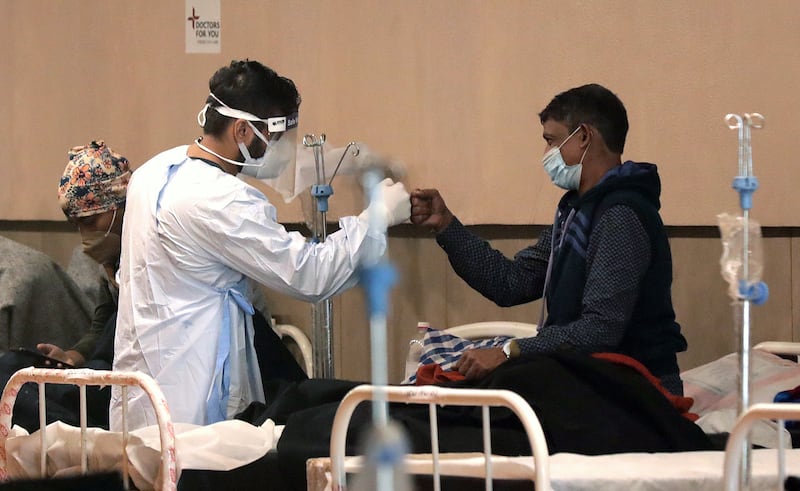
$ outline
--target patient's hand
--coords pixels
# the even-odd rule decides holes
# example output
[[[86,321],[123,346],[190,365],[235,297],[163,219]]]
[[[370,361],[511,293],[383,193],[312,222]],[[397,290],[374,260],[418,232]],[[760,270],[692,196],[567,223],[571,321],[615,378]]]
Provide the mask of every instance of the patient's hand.
[[[44,355],[69,364],[75,367],[82,366],[85,362],[84,358],[78,351],[70,350],[64,351],[63,349],[56,345],[45,343],[37,343],[37,349]]]
[[[455,369],[464,376],[468,380],[480,379],[486,376],[507,360],[500,346],[495,348],[473,349],[465,351],[455,366]]]
[[[411,194],[411,215],[410,219],[412,223],[426,227],[437,233],[441,232],[449,226],[453,219],[453,215],[446,205],[438,190],[434,189],[415,189]]]

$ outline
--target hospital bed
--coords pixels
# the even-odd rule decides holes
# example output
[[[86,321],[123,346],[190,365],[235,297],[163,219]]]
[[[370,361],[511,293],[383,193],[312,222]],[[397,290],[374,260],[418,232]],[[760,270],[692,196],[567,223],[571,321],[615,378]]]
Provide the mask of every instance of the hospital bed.
[[[490,481],[494,468],[491,449],[489,414],[489,407],[506,407],[511,409],[521,421],[529,440],[533,455],[527,458],[532,467],[529,478],[537,484],[538,489],[549,489],[549,477],[547,444],[539,420],[527,402],[514,392],[503,390],[481,390],[459,389],[431,386],[409,387],[381,387],[362,385],[350,391],[341,403],[335,417],[331,435],[331,475],[334,488],[345,489],[345,443],[348,424],[355,408],[359,403],[379,397],[389,402],[428,404],[431,424],[431,445],[433,452],[430,457],[409,461],[408,471],[415,474],[431,473],[437,481],[443,473],[448,474],[451,460],[442,461],[438,449],[436,405],[481,405],[483,418],[484,450],[482,457],[482,473]],[[311,463],[308,469],[315,473],[310,476],[309,483],[320,482],[319,473],[321,469],[324,474],[324,459],[321,466]],[[363,465],[363,458],[355,460],[356,468]]]
[[[417,475],[443,476],[446,483],[449,476],[464,476],[475,478],[494,477],[496,483],[527,483],[526,488],[568,490],[599,489],[722,489],[725,467],[737,465],[735,460],[727,461],[724,451],[629,454],[591,456],[563,453],[548,455],[540,423],[529,406],[519,403],[518,396],[512,392],[502,391],[451,389],[432,387],[391,387],[391,401],[428,405],[434,419],[436,405],[472,404],[488,407],[508,406],[520,419],[533,452],[528,457],[513,457],[492,455],[491,447],[484,446],[484,453],[409,455],[406,461],[410,473]],[[367,400],[375,394],[375,387],[358,387],[342,401],[335,421],[331,441],[330,458],[311,459],[307,465],[308,489],[319,490],[342,484],[345,473],[357,473],[365,464],[360,457],[346,457],[342,446],[347,427],[346,422],[359,400]],[[774,449],[753,451],[753,489],[763,489],[774,484],[778,472]],[[6,457],[12,401],[12,395],[24,379],[15,377],[7,386],[6,393],[0,403],[0,455]],[[71,383],[92,384],[86,377],[106,374],[83,370],[46,370],[24,369],[21,376],[62,376]],[[182,452],[168,441],[158,449],[164,449],[156,471],[169,476],[179,473]],[[790,473],[800,473],[800,450],[790,450],[785,453],[785,468]],[[81,427],[81,442],[91,449],[93,434]],[[253,451],[255,455],[275,446],[266,445]],[[795,410],[795,405],[780,405],[780,410]],[[123,460],[118,455],[115,465],[121,468]],[[4,466],[0,476],[10,477]],[[774,417],[789,417],[783,414]]]
[[[314,491],[333,489],[346,489],[346,475],[363,472],[366,459],[362,456],[346,456],[344,443],[350,418],[357,403],[374,399],[377,393],[390,402],[430,405],[432,454],[411,454],[406,457],[405,466],[410,475],[432,475],[432,489],[442,489],[442,477],[459,477],[485,480],[485,489],[492,489],[496,482],[518,484],[512,489],[563,490],[575,491],[592,490],[700,490],[739,489],[739,469],[744,441],[756,424],[764,424],[760,431],[774,431],[777,449],[765,448],[750,452],[750,489],[782,489],[786,474],[800,474],[800,449],[784,449],[788,444],[782,424],[763,419],[800,419],[800,404],[755,404],[732,425],[725,452],[715,451],[657,453],[629,453],[593,456],[566,453],[548,454],[541,427],[533,412],[521,411],[513,401],[504,398],[502,392],[481,397],[482,392],[429,386],[380,388],[362,385],[345,397],[335,418],[331,437],[330,458],[311,459],[307,467],[308,489]],[[436,404],[477,405],[486,413],[488,406],[510,406],[522,421],[533,451],[530,457],[514,457],[492,455],[491,448],[484,447],[484,453],[462,454],[439,454],[436,442]],[[800,367],[785,365],[774,356],[775,367],[785,367],[792,372],[791,376],[761,366],[756,369],[764,375],[756,381],[764,381],[767,391],[783,390],[798,386]],[[767,352],[794,355],[800,354],[800,344],[776,342],[758,344],[754,353],[758,357]],[[693,383],[700,383],[701,375],[728,372],[736,362],[728,357],[694,375]],[[484,432],[490,431],[485,421]],[[527,481],[528,487],[518,486]]]
[[[379,398],[394,402],[429,405],[433,428],[437,404],[480,405],[486,413],[490,405],[510,407],[521,419],[533,450],[531,457],[512,457],[493,455],[488,445],[481,454],[439,454],[436,450],[436,431],[431,432],[433,454],[409,454],[404,461],[405,470],[414,476],[431,475],[434,490],[442,489],[443,476],[482,479],[488,491],[501,482],[504,486],[528,482],[528,487],[517,486],[512,489],[535,489],[540,491],[685,490],[739,490],[739,469],[744,441],[755,422],[765,419],[800,419],[800,404],[756,404],[740,417],[730,435],[724,452],[714,451],[659,453],[632,453],[592,456],[565,453],[549,455],[540,423],[523,399],[520,403],[512,392],[450,389],[438,387],[386,387],[360,386],[352,391],[342,402],[334,423],[331,441],[331,458],[312,459],[307,466],[309,491],[347,490],[346,475],[362,473],[366,464],[364,456],[350,457],[345,456],[345,437],[350,416],[358,403]],[[800,472],[800,449],[758,449],[752,451],[749,490],[783,489],[783,483],[789,472]],[[484,432],[488,430],[488,417]]]
[[[172,424],[163,394],[151,378],[143,374],[84,369],[36,369],[31,367],[20,370],[9,379],[0,402],[0,481],[59,476],[77,473],[119,471],[126,486],[131,478],[138,489],[176,489],[181,468],[177,462],[176,442],[181,441],[184,468],[195,469],[229,470],[256,460],[274,447],[281,430],[272,424],[255,427],[242,421],[228,421],[195,429],[190,425]],[[156,410],[159,425],[136,432],[117,434],[97,428],[87,428],[86,401],[86,386],[122,385],[124,393],[131,384],[144,388]],[[71,384],[79,386],[80,429],[61,423],[46,424],[45,384]],[[39,427],[45,430],[29,435],[19,427],[12,427],[13,406],[20,389],[28,381],[39,385]],[[273,328],[281,338],[289,338],[297,345],[304,369],[309,373],[313,371],[310,341],[298,327],[287,324],[278,324],[273,321]],[[230,439],[237,443],[214,447],[213,442],[219,442]],[[70,442],[62,444],[59,439]]]
[[[44,369],[29,367],[17,371],[7,383],[0,400],[0,480],[5,481],[11,477],[8,465],[9,449],[7,445],[9,437],[12,433],[12,417],[14,403],[22,385],[27,382],[33,382],[39,384],[39,406],[40,428],[38,441],[40,478],[48,476],[48,445],[50,441],[47,436],[45,393],[45,384],[49,383],[78,385],[80,389],[80,472],[85,475],[89,469],[87,452],[90,444],[86,424],[86,385],[102,386],[111,385],[121,385],[125,401],[128,386],[138,386],[147,394],[156,414],[161,456],[159,473],[156,480],[163,491],[172,491],[176,489],[177,479],[177,461],[174,430],[165,398],[157,384],[147,375],[136,372],[121,372],[84,369]],[[126,424],[127,414],[127,405],[123,404],[122,418],[124,430],[121,436],[119,456],[114,460],[119,463],[125,488],[128,489],[129,467],[126,451],[129,441],[129,437]],[[112,462],[112,468],[117,467]]]

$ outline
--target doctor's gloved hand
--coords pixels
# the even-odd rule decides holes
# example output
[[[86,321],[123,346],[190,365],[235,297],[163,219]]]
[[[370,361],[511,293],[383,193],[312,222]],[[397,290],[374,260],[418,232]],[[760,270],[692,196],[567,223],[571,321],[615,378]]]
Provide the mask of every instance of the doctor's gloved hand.
[[[426,227],[437,233],[441,232],[449,226],[453,219],[453,215],[446,205],[438,190],[436,189],[415,189],[411,194],[411,223]]]
[[[386,178],[377,185],[381,187],[381,201],[376,203],[371,203],[368,208],[361,213],[358,218],[364,221],[368,221],[370,212],[374,209],[377,213],[382,213],[388,227],[393,226],[401,223],[409,219],[411,210],[410,196],[401,182],[394,183],[390,178]]]

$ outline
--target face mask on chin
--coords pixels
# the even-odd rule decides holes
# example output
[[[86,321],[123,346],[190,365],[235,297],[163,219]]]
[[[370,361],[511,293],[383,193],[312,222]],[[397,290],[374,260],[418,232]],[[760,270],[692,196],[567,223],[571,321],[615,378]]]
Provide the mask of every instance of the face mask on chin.
[[[295,150],[292,138],[283,137],[269,141],[252,123],[248,122],[257,138],[254,138],[250,145],[245,145],[243,141],[237,143],[243,161],[235,161],[222,156],[202,144],[199,139],[195,142],[199,147],[224,161],[241,167],[240,174],[260,179],[273,179],[278,177],[295,158]],[[265,149],[261,156],[257,158],[252,157],[261,140]]]
[[[274,179],[280,176],[283,172],[296,158],[296,149],[293,139],[284,137],[270,141],[263,155],[264,163],[261,167],[247,166],[243,166],[240,172],[244,175],[260,179]]]
[[[579,125],[558,147],[554,147],[544,154],[542,161],[545,170],[553,183],[559,187],[566,190],[578,190],[580,186],[580,179],[582,171],[582,164],[589,147],[587,147],[583,154],[579,163],[574,165],[567,165],[563,158],[560,149],[571,137],[575,135],[580,128]]]
[[[249,167],[253,167],[260,168],[264,166],[266,162],[266,158],[270,143],[264,135],[256,128],[254,124],[247,120],[247,124],[249,125],[255,136],[249,145],[245,145],[244,142],[238,142],[238,146],[244,162],[235,162],[235,164],[243,167],[243,170]],[[257,153],[255,149],[262,145],[259,144],[259,139],[263,146],[264,150],[259,157],[253,157],[254,154]]]
[[[197,140],[196,144],[202,149],[224,161],[241,167],[240,174],[261,179],[274,179],[280,176],[296,159],[296,146],[298,119],[298,115],[296,111],[287,115],[263,119],[251,113],[232,108],[227,105],[211,92],[210,96],[221,105],[212,107],[216,112],[227,117],[245,120],[252,130],[255,136],[266,145],[265,150],[260,157],[254,158],[255,151],[254,142],[247,146],[242,142],[236,142],[243,161],[237,161],[226,158],[208,148]],[[205,127],[206,119],[206,112],[212,108],[208,103],[199,112],[197,118],[198,123],[201,127]],[[273,138],[269,139],[260,131],[256,128],[253,122],[263,122]],[[279,135],[278,139],[273,135]]]
[[[253,138],[252,142],[248,145],[245,146],[243,142],[239,142],[238,145],[243,163],[248,164],[252,164],[252,166],[263,166],[269,145],[266,141],[258,138]],[[258,157],[252,157],[257,154],[261,155]],[[242,166],[245,168],[248,166]]]

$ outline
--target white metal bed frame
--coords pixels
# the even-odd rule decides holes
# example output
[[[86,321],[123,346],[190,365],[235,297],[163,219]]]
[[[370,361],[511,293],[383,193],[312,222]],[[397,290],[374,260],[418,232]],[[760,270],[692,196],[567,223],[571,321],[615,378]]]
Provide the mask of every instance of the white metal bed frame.
[[[138,386],[147,394],[155,410],[159,429],[161,448],[161,491],[175,491],[177,487],[177,460],[175,442],[175,434],[165,397],[155,381],[145,374],[138,372],[126,372],[84,369],[44,369],[29,367],[17,371],[9,380],[0,399],[0,481],[10,480],[7,467],[7,449],[6,444],[11,430],[13,409],[19,390],[24,383],[31,382],[37,383],[39,388],[40,450],[41,476],[46,477],[45,473],[47,465],[45,383],[78,385],[80,397],[81,466],[82,474],[87,474],[86,385],[99,386],[122,385],[123,412],[122,465],[123,483],[125,490],[129,489],[129,473],[126,449],[129,439],[127,427],[127,387]]]
[[[401,386],[383,387],[368,385],[361,385],[353,389],[344,397],[335,414],[331,436],[330,452],[332,464],[332,476],[335,489],[346,490],[346,476],[344,464],[346,435],[349,422],[353,412],[359,403],[379,397],[387,402],[403,402],[409,404],[427,404],[429,408],[429,417],[431,425],[432,469],[435,491],[441,490],[441,475],[439,463],[438,432],[436,405],[481,406],[483,419],[484,475],[487,490],[492,490],[492,458],[489,431],[489,407],[506,407],[512,410],[520,420],[527,434],[532,451],[532,459],[534,463],[534,471],[530,478],[535,484],[537,491],[550,491],[550,481],[547,445],[541,425],[530,405],[519,394],[506,390],[458,389],[430,386],[409,387]]]
[[[444,330],[447,333],[468,339],[473,339],[498,336],[527,337],[534,337],[537,333],[537,324],[511,321],[484,321],[453,326]]]
[[[87,444],[86,385],[99,386],[118,385],[122,386],[123,456],[121,463],[124,489],[129,489],[129,465],[126,451],[129,440],[127,425],[127,387],[138,386],[147,394],[156,412],[161,444],[161,478],[163,491],[172,491],[177,489],[177,459],[175,445],[175,434],[165,397],[155,381],[146,374],[139,372],[127,372],[86,369],[47,369],[28,367],[17,371],[8,381],[0,399],[0,481],[9,481],[6,443],[11,432],[13,409],[17,396],[22,385],[28,382],[37,383],[39,388],[40,452],[40,472],[42,477],[46,477],[47,456],[46,449],[46,408],[45,387],[47,383],[78,385],[79,391],[81,446],[81,472],[85,475],[88,471],[86,450]],[[289,337],[297,344],[300,350],[305,371],[309,375],[313,373],[313,360],[311,344],[307,336],[297,326],[276,323],[273,318],[273,328],[280,338]]]
[[[355,407],[360,403],[378,397],[391,402],[426,404],[430,405],[431,439],[432,452],[430,465],[420,465],[420,459],[416,459],[412,473],[432,475],[434,490],[441,490],[441,475],[483,477],[487,491],[492,489],[492,459],[497,456],[492,455],[488,435],[488,406],[502,406],[512,408],[523,423],[533,450],[531,458],[534,465],[525,478],[531,480],[537,490],[551,491],[550,459],[540,423],[530,407],[521,397],[511,391],[499,390],[457,389],[432,386],[408,387],[382,387],[363,385],[355,388],[345,397],[336,413],[331,434],[330,460],[331,483],[334,490],[343,491],[347,490],[346,471],[356,473],[362,470],[365,463],[363,459],[353,459],[346,457],[345,446],[347,427]],[[481,405],[483,410],[484,450],[482,457],[483,474],[454,472],[452,465],[447,472],[441,472],[439,463],[442,458],[438,449],[435,408],[437,404],[470,405]],[[719,480],[721,488],[727,491],[737,491],[741,489],[741,478],[742,446],[753,424],[760,419],[778,419],[778,427],[782,426],[783,420],[800,420],[800,403],[763,403],[754,405],[740,417],[731,433],[718,465],[715,479]],[[781,489],[786,476],[785,450],[781,441],[778,449],[759,451],[764,452],[775,452],[778,458],[776,469],[775,489]],[[762,469],[758,489],[762,489],[765,484]]]
[[[740,480],[741,476],[740,471],[743,458],[742,450],[744,446],[751,428],[754,423],[762,419],[778,419],[778,429],[782,428],[785,420],[800,420],[800,403],[760,403],[753,405],[739,417],[726,443],[724,465],[725,491],[738,491],[741,484]],[[776,450],[778,460],[777,469],[777,489],[783,489],[783,484],[787,475],[785,461],[785,450],[782,440],[783,432],[779,431],[779,444]]]
[[[273,317],[272,322],[273,330],[277,333],[280,338],[289,337],[296,343],[302,355],[304,368],[306,373],[309,377],[313,376],[313,348],[309,339],[301,329],[293,325],[276,323]]]
[[[430,405],[432,460],[429,473],[434,477],[434,490],[440,490],[441,473],[439,469],[440,454],[438,450],[435,406],[439,404],[482,405],[484,413],[484,445],[488,440],[488,406],[510,406],[522,421],[532,447],[535,475],[530,475],[538,490],[551,490],[549,455],[540,424],[529,405],[518,394],[508,391],[496,391],[469,389],[455,389],[432,386],[406,387],[380,387],[364,385],[354,389],[345,397],[336,413],[332,430],[330,453],[332,481],[334,489],[346,490],[345,453],[345,442],[347,426],[355,407],[361,402],[373,399],[380,390],[383,398],[388,401]],[[800,420],[800,403],[762,404],[754,405],[740,417],[730,434],[724,455],[722,478],[725,491],[734,491],[740,488],[742,448],[752,425],[760,419],[778,419],[778,428],[782,427],[783,419]],[[446,331],[464,337],[479,337],[497,334],[498,323],[489,322],[457,326]],[[766,342],[758,344],[755,348],[777,354],[800,355],[800,343],[782,342]],[[786,476],[785,455],[783,445],[783,433],[778,431],[779,439],[777,474],[777,481],[781,486]],[[491,449],[485,446],[483,458],[486,489],[492,489]],[[349,470],[356,471],[364,464],[348,460]],[[522,325],[521,330],[530,329],[530,325]]]
[[[483,464],[486,489],[492,489],[492,457],[489,433],[489,407],[506,407],[514,411],[525,428],[532,451],[531,458],[534,464],[528,477],[538,490],[551,490],[549,455],[541,425],[531,407],[516,393],[504,390],[457,389],[432,386],[399,386],[383,387],[363,385],[353,389],[345,396],[336,412],[331,437],[331,472],[335,489],[346,490],[345,443],[349,420],[358,404],[379,397],[386,401],[429,405],[432,450],[430,471],[415,471],[433,475],[435,490],[441,489],[441,476],[436,405],[482,405],[484,440]],[[41,472],[44,477],[46,465],[46,411],[43,385],[49,383],[78,385],[80,389],[81,471],[87,473],[86,450],[86,385],[121,385],[124,393],[130,385],[140,386],[148,395],[155,408],[160,432],[162,489],[169,491],[177,489],[177,458],[175,448],[175,437],[167,405],[162,392],[151,378],[141,373],[116,372],[85,369],[39,369],[30,367],[20,370],[11,377],[0,399],[0,481],[8,481],[6,444],[10,431],[14,403],[22,385],[27,382],[39,383],[40,418]],[[779,427],[783,420],[800,420],[800,403],[755,404],[740,417],[730,435],[725,451],[723,475],[725,491],[739,490],[740,483],[741,449],[752,425],[760,419],[779,419]],[[793,354],[800,351],[796,343],[761,343],[757,348],[779,353]],[[777,476],[778,483],[782,483],[786,475],[784,452],[782,448],[775,451],[778,455]],[[124,484],[127,490],[129,474],[127,456],[122,461]],[[128,443],[128,433],[126,429],[123,433],[123,457]],[[128,410],[123,407],[123,422]],[[350,470],[358,470],[357,464]]]
[[[795,342],[765,341],[753,346],[753,349],[758,349],[780,355],[785,355],[800,356],[800,343]]]

